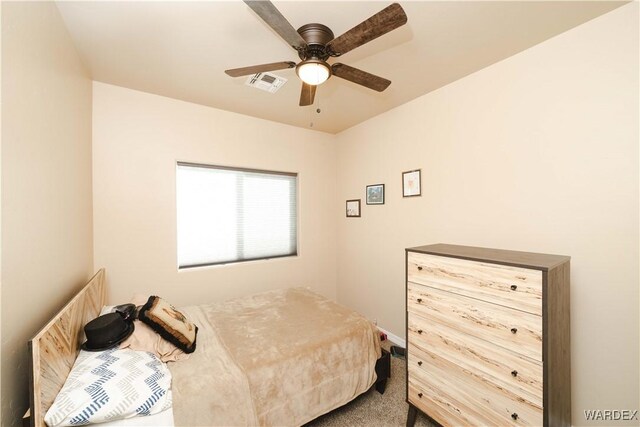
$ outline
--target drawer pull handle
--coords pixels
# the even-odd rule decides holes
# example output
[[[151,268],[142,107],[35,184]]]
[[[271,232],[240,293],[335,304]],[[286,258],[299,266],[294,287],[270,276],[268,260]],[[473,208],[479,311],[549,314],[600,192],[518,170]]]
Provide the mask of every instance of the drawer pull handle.
[[[420,329],[416,331],[419,333],[417,334],[422,334],[423,332],[424,331]]]
[[[513,377],[517,377],[518,373],[518,371],[517,370],[513,370],[512,372],[511,370],[511,374]]]
[[[423,394],[424,393],[419,392],[421,393],[418,393],[418,397],[421,398],[422,398]]]
[[[517,285],[511,285],[510,288],[513,292],[514,291],[517,289]]]
[[[516,334],[517,332],[517,328],[511,328],[511,332],[512,334]]]
[[[421,361],[419,361],[417,362],[419,366],[421,366],[423,362]]]
[[[511,414],[512,419],[517,420],[518,418],[518,414],[516,413],[512,413],[514,414]]]
[[[423,268],[422,266],[418,266],[417,268],[420,272]]]
[[[421,297],[420,299],[419,297],[417,300],[418,303],[421,303],[422,301]]]

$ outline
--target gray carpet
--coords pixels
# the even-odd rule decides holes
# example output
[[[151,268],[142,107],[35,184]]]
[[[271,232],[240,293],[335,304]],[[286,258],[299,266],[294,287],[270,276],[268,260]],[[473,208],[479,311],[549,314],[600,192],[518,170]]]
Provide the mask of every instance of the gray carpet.
[[[334,427],[357,426],[405,426],[408,409],[406,401],[406,363],[404,359],[391,357],[391,377],[387,381],[385,393],[381,395],[373,388],[346,405],[335,410],[305,425],[305,427]],[[433,427],[422,413],[417,414],[415,427]],[[384,340],[383,347],[388,350],[391,343]]]

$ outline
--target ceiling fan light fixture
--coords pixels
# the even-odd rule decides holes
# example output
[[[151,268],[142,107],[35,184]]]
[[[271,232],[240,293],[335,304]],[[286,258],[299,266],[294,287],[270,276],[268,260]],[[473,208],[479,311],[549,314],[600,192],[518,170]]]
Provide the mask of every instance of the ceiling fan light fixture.
[[[324,83],[331,75],[331,67],[324,61],[313,58],[300,62],[296,67],[296,72],[300,79],[307,84],[315,86]]]

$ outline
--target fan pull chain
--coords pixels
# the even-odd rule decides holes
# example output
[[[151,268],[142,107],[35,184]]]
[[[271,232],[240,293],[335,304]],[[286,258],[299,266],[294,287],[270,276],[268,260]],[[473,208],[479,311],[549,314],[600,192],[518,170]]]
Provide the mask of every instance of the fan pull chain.
[[[316,109],[315,108],[315,112],[316,114],[320,114],[321,112],[319,96],[316,95],[314,100]],[[309,118],[310,122],[309,127],[313,127],[314,126],[313,117],[313,112],[310,108],[309,113]]]

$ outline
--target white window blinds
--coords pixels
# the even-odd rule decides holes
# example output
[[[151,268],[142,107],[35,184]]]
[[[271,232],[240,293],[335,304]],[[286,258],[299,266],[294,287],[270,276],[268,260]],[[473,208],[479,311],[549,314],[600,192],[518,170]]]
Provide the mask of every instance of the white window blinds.
[[[184,163],[179,162],[177,166],[177,183],[176,187],[177,203],[178,268],[185,268],[241,261],[296,255],[297,251],[297,174],[241,169]]]

